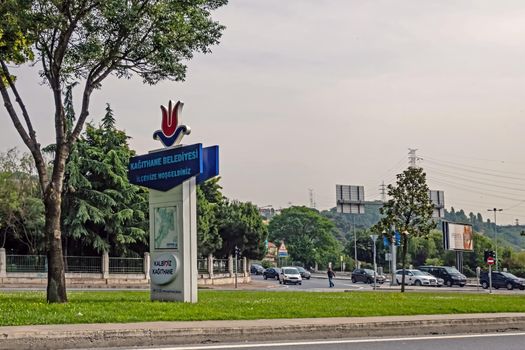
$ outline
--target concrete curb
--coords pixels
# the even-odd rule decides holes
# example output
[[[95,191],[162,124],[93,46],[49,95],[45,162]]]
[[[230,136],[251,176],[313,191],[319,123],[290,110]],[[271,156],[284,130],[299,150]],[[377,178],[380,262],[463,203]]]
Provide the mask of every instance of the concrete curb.
[[[514,331],[525,331],[525,313],[506,313],[500,314],[431,315],[423,316],[404,316],[344,318],[293,319],[181,322],[162,322],[115,324],[96,324],[0,327],[0,349],[45,349],[90,348],[120,346],[124,347],[196,344],[221,342],[230,343],[275,339],[286,340],[298,340],[336,338],[360,338],[364,337],[478,333]]]

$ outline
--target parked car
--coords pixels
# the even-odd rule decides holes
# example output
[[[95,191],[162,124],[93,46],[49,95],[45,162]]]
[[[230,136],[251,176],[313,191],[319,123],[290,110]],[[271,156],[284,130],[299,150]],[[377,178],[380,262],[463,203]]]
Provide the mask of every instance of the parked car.
[[[422,286],[437,286],[437,278],[431,275],[432,274],[427,274],[419,270],[413,269],[404,269],[405,277],[405,284],[409,285]],[[396,280],[398,284],[402,284],[403,270],[401,269],[396,271]]]
[[[272,279],[279,279],[279,276],[281,272],[281,269],[277,268],[269,268],[263,271],[263,277],[265,280],[269,278]]]
[[[437,283],[436,286],[438,287],[442,287],[444,284],[444,280],[442,278],[436,277],[429,273],[425,271],[420,271],[424,274],[428,276],[430,276],[436,278]]]
[[[458,285],[463,288],[466,284],[466,276],[460,273],[455,267],[445,266],[421,266],[417,268],[421,271],[424,271],[429,273],[436,277],[443,279],[446,286],[450,287],[454,285]]]
[[[254,274],[259,275],[263,274],[264,270],[264,269],[261,265],[257,264],[251,264],[250,269],[250,273]]]
[[[374,271],[370,269],[356,269],[352,272],[351,279],[353,283],[359,282],[368,283],[370,283],[368,284],[374,283]],[[381,274],[376,273],[376,283],[380,283],[381,284],[385,282],[386,278],[384,275],[379,275]]]
[[[311,273],[302,267],[298,266],[294,266],[300,273],[302,279],[308,279],[308,281],[311,277]]]
[[[283,267],[281,268],[281,272],[279,275],[279,283],[282,284],[286,284],[290,283],[302,285],[302,278],[300,273],[298,269],[294,267]]]
[[[511,273],[506,272],[492,271],[492,286],[496,289],[502,288],[506,288],[509,290],[516,288],[523,290],[525,289],[525,280],[516,276]],[[485,289],[489,288],[489,276],[488,272],[482,272],[480,276],[480,282],[481,286]]]

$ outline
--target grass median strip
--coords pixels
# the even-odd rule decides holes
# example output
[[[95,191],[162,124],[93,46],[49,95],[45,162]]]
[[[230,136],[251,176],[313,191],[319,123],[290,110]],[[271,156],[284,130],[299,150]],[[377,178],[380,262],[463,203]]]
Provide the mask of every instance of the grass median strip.
[[[520,293],[515,295],[494,295],[457,293],[384,293],[366,292],[352,293],[292,292],[225,291],[201,290],[198,304],[158,302],[150,302],[149,293],[144,291],[68,292],[69,302],[65,304],[46,304],[44,292],[0,292],[0,326],[17,325],[91,323],[125,323],[129,322],[223,320],[293,318],[348,317],[401,315],[517,312],[525,312],[525,295]]]

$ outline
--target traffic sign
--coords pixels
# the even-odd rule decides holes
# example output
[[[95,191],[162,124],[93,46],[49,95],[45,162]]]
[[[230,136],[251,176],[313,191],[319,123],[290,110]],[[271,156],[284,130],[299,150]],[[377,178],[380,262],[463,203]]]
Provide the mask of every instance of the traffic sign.
[[[496,262],[495,261],[493,257],[488,257],[487,259],[487,263],[488,265],[492,265]]]
[[[282,241],[278,251],[278,257],[288,257],[288,252],[284,243],[284,241]]]

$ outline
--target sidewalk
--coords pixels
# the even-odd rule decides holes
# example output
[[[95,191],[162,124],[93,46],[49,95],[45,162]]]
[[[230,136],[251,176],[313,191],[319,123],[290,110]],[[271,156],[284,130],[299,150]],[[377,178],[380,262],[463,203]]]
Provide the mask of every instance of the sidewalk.
[[[455,334],[518,331],[525,331],[525,313],[503,313],[498,314],[429,315],[425,316],[403,316],[347,318],[289,319],[207,321],[191,322],[159,322],[116,324],[88,324],[0,327],[0,349],[72,349],[122,346],[122,347],[197,344],[216,342],[231,343],[254,341],[267,341],[272,339],[291,340],[323,339],[330,338],[355,338],[389,336],[410,336],[436,334]]]

